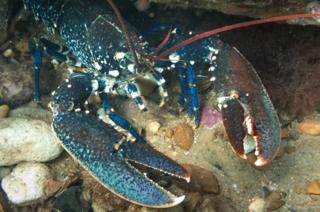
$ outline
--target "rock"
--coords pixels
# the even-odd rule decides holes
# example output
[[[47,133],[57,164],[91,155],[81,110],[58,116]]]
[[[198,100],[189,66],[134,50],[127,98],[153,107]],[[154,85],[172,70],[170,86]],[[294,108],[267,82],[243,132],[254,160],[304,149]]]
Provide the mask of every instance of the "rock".
[[[320,121],[313,121],[309,120],[311,121],[304,121],[298,124],[297,126],[299,131],[304,134],[316,136],[320,135]]]
[[[171,128],[167,128],[165,131],[165,136],[168,138],[172,138],[174,134],[174,132]]]
[[[38,105],[36,105],[36,103],[32,101],[32,102],[17,108],[10,111],[10,115],[9,113],[10,118],[15,118],[34,119],[38,119],[43,121],[49,124],[51,124],[53,118],[52,117],[52,112],[49,111],[49,110],[42,107]]]
[[[39,120],[35,120],[12,118],[5,119],[0,119],[0,166],[7,166],[11,165],[16,164],[22,161],[36,161],[41,162],[48,161],[54,159],[58,157],[62,151],[62,147],[60,145],[58,140],[55,136],[48,124],[44,122]]]
[[[282,128],[281,131],[281,139],[285,139],[289,137],[289,129],[287,128]]]
[[[267,210],[271,211],[276,210],[283,206],[285,203],[284,199],[283,201],[282,198],[282,194],[279,192],[274,191],[274,192],[271,193],[268,199],[269,199],[268,203]]]
[[[0,181],[6,176],[10,174],[11,170],[10,168],[4,167],[0,167]]]
[[[285,149],[284,149],[287,154],[291,154],[295,152],[296,151],[296,147],[294,146],[286,146]]]
[[[266,205],[266,201],[262,198],[254,198],[252,202],[250,203],[249,208],[249,212],[264,212],[265,210]]]
[[[201,117],[200,122],[205,128],[210,129],[214,128],[216,125],[222,122],[222,117],[221,113],[216,110],[213,108],[206,106],[204,106],[201,112]]]
[[[135,6],[137,10],[141,12],[144,11],[145,11],[150,8],[150,2],[147,0],[138,0],[135,2]]]
[[[192,128],[188,125],[185,123],[179,123],[175,130],[174,136],[176,144],[180,147],[185,150],[189,150],[191,147],[193,143],[194,139],[194,132]]]
[[[13,170],[10,175],[7,176],[2,180],[1,185],[7,196],[10,201],[15,204],[22,205],[31,204],[40,200],[44,200],[46,198],[44,190],[45,183],[50,176],[50,172],[47,166],[44,165],[44,164],[32,162],[26,162],[17,165]]]
[[[309,194],[313,194],[320,195],[320,180],[315,180],[311,181],[307,186],[306,189],[306,193]]]
[[[315,0],[310,2],[311,1],[300,0],[290,1],[290,4],[280,4],[276,1],[263,0],[255,1],[243,1],[231,0],[227,2],[224,0],[191,0],[187,1],[175,0],[151,0],[149,1],[161,4],[165,4],[172,7],[191,8],[198,8],[208,10],[214,10],[219,11],[226,14],[235,15],[246,16],[254,18],[265,18],[283,15],[287,15],[289,10],[291,14],[306,13],[317,13],[320,9],[319,3]],[[293,20],[288,23],[304,25],[308,24],[312,24],[319,25],[319,18],[310,19],[300,20]]]
[[[81,186],[73,186],[69,188],[68,188],[56,198],[55,199],[53,203],[53,207],[55,209],[52,211],[62,211],[60,212],[67,211],[76,211],[87,212],[92,211],[88,209],[90,208],[83,207],[85,206],[81,203],[79,195],[81,190]]]
[[[217,179],[213,173],[212,172],[200,167],[194,165],[188,164],[182,164],[191,174],[191,179],[189,183],[187,183],[180,181],[177,182],[177,185],[185,190],[194,192],[198,192],[211,193],[218,194],[219,192],[219,184]]]
[[[0,118],[4,118],[8,116],[9,110],[10,110],[8,105],[1,105],[0,108]]]
[[[12,106],[20,105],[29,101],[33,98],[33,73],[32,64],[28,63],[20,63],[18,64],[8,63],[0,59],[0,93],[1,101]],[[55,76],[52,70],[48,64],[45,62],[42,68],[46,70],[45,73],[41,75],[40,86],[40,92],[42,95],[51,91],[54,85],[55,81]]]
[[[161,126],[161,125],[160,123],[156,121],[153,121],[149,123],[146,128],[147,128],[147,133],[154,134],[156,134],[159,130]]]

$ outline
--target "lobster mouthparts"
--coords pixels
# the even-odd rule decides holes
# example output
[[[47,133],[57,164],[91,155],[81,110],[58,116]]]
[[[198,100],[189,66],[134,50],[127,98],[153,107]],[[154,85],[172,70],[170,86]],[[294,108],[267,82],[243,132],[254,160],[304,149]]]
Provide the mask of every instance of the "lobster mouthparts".
[[[220,109],[222,113],[224,125],[233,150],[242,158],[246,158],[247,151],[246,146],[247,143],[254,143],[255,154],[257,158],[254,164],[257,166],[263,166],[268,164],[274,159],[278,152],[280,145],[280,123],[277,114],[261,81],[255,70],[251,65],[236,49],[226,45],[223,49],[221,58],[228,58],[226,59],[220,59],[219,63],[223,65],[224,69],[223,74],[216,76],[219,82],[217,86],[220,90],[220,96],[218,99]]]

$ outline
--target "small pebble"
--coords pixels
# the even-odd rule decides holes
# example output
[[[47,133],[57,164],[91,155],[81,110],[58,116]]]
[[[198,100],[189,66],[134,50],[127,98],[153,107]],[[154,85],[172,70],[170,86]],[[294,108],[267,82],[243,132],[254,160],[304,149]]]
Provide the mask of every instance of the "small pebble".
[[[150,7],[150,2],[147,0],[138,0],[135,2],[135,6],[138,11],[142,12],[148,10]]]
[[[286,203],[284,202],[286,201],[282,200],[282,196],[280,192],[278,192],[274,191],[274,193],[273,191],[269,197],[269,200],[267,208],[267,210],[272,211],[272,210],[276,210],[283,206]]]
[[[219,185],[218,181],[216,177],[212,172],[198,166],[197,166],[190,164],[182,164],[188,171],[191,175],[191,179],[189,183],[182,182],[178,182],[177,185],[185,190],[193,192],[200,192],[218,194],[220,189],[219,190]]]
[[[9,112],[10,109],[8,105],[1,105],[0,108],[0,118],[4,118],[8,116]]]
[[[193,143],[194,139],[194,132],[192,128],[188,125],[187,124],[182,122],[176,127],[174,135],[175,141],[178,146],[185,150],[189,150],[191,147]]]
[[[287,146],[285,147],[285,151],[287,154],[291,154],[295,152],[296,151],[296,147],[294,146]]]
[[[302,122],[297,125],[298,129],[301,133],[309,135],[318,136],[320,135],[320,122],[318,121],[304,121]]]
[[[262,198],[254,198],[252,202],[250,203],[249,208],[249,212],[264,212],[265,210],[266,205],[266,201]]]
[[[289,129],[287,128],[282,128],[281,131],[281,139],[285,139],[289,137]]]
[[[152,134],[156,134],[159,130],[161,126],[161,124],[159,122],[155,121],[151,122],[147,125],[147,132],[151,133]]]
[[[46,198],[44,188],[46,182],[50,176],[50,172],[47,166],[43,164],[39,163],[30,162],[26,162],[17,165],[13,170],[10,175],[6,176],[1,183],[2,188],[5,192],[8,198],[12,203],[22,205],[31,204],[40,200],[44,200]]]
[[[4,51],[3,54],[4,57],[10,57],[14,54],[13,53],[12,49],[8,49]]]
[[[307,194],[311,194],[320,195],[320,180],[314,180],[312,181],[308,184],[306,188],[306,192]]]
[[[172,138],[174,134],[174,132],[171,128],[167,128],[165,131],[165,136],[168,138]]]

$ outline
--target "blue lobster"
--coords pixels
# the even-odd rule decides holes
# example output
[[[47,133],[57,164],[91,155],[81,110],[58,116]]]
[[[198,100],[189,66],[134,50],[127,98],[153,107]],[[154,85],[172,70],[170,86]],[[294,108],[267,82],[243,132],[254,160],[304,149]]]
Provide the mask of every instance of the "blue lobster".
[[[31,45],[34,57],[35,85],[35,99],[39,101],[38,83],[43,49],[48,55],[70,64],[76,70],[84,70],[84,72],[74,71],[69,78],[52,93],[53,129],[66,151],[91,173],[100,183],[119,196],[134,203],[151,207],[171,207],[183,201],[184,196],[178,197],[161,187],[135,168],[132,164],[140,164],[176,177],[189,181],[191,176],[183,167],[150,147],[129,122],[114,112],[108,99],[108,94],[127,96],[133,99],[141,110],[146,109],[135,79],[146,78],[157,84],[161,98],[161,106],[165,103],[168,96],[165,86],[165,79],[160,75],[164,70],[171,69],[177,70],[182,91],[181,102],[187,109],[189,116],[194,117],[195,124],[199,125],[200,115],[196,78],[198,74],[204,75],[212,82],[223,117],[223,121],[232,147],[240,157],[245,158],[247,153],[244,148],[244,142],[254,141],[256,158],[255,166],[262,166],[271,162],[276,155],[280,144],[280,124],[272,104],[258,76],[253,68],[238,51],[214,37],[198,40],[189,45],[182,46],[170,54],[163,50],[173,46],[184,37],[173,30],[166,40],[157,48],[151,48],[134,27],[122,20],[113,5],[101,4],[93,0],[24,0],[25,6],[32,11],[35,17],[43,22],[49,31],[60,36],[66,45],[61,47],[43,38]],[[125,131],[125,135],[97,118],[86,110],[87,100],[92,93],[98,93],[102,101],[102,106],[108,117]],[[195,72],[195,65],[200,63],[208,65],[204,71]]]

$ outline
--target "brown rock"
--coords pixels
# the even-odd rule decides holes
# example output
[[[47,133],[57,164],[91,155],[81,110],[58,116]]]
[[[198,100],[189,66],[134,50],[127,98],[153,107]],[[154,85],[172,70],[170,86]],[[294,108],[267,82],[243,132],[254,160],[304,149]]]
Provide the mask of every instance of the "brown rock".
[[[281,139],[285,139],[289,137],[289,129],[287,128],[282,128],[281,131]]]
[[[219,192],[219,186],[218,181],[214,174],[212,172],[200,167],[194,165],[188,164],[183,164],[183,168],[184,166],[191,174],[191,179],[189,183],[182,181],[177,182],[177,185],[183,189],[188,191],[197,192],[211,193],[218,194]]]
[[[320,121],[304,121],[300,123],[297,126],[299,131],[304,134],[318,136],[316,135],[320,135]]]
[[[276,210],[283,206],[285,203],[284,199],[283,201],[282,198],[282,194],[279,192],[272,192],[270,196],[269,197],[269,202],[267,208],[267,210],[272,211],[272,210]]]
[[[1,105],[0,108],[0,118],[4,118],[8,116],[9,110],[10,110],[8,105]]]
[[[192,128],[188,125],[185,123],[181,123],[176,127],[175,131],[174,136],[176,144],[180,147],[185,150],[189,150],[191,147],[193,143],[194,139],[194,132]]]
[[[288,154],[294,153],[296,151],[296,147],[294,146],[286,146],[285,148],[285,152]]]
[[[306,193],[309,194],[313,194],[320,195],[320,180],[315,180],[311,181],[307,186],[306,189]]]

